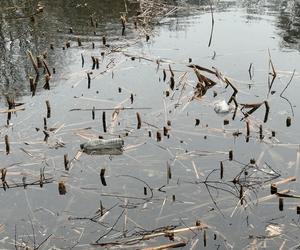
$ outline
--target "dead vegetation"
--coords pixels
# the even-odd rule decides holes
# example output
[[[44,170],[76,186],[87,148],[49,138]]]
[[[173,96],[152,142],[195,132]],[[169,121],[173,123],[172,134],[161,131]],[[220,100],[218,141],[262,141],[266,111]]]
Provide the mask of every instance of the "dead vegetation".
[[[7,108],[0,111],[2,115],[7,114],[6,125],[1,131],[5,157],[25,153],[24,162],[10,166],[1,167],[2,190],[14,196],[14,191],[23,189],[27,192],[37,192],[36,187],[46,195],[54,184],[57,194],[68,201],[63,210],[65,224],[70,223],[75,236],[71,248],[88,246],[110,248],[164,249],[183,247],[193,249],[215,245],[232,249],[233,243],[229,241],[218,221],[231,218],[238,213],[246,215],[248,225],[249,211],[256,206],[262,206],[272,199],[278,199],[278,210],[283,212],[286,206],[292,207],[299,215],[299,206],[284,201],[300,197],[294,190],[286,186],[297,180],[278,169],[278,164],[285,164],[284,160],[277,156],[273,148],[281,147],[287,150],[298,150],[295,162],[299,165],[299,145],[285,143],[276,137],[276,128],[268,126],[271,119],[276,119],[271,95],[289,102],[292,117],[288,116],[285,121],[287,129],[291,126],[294,115],[292,103],[284,94],[290,85],[296,72],[294,70],[279,96],[272,92],[278,76],[269,51],[268,81],[265,86],[268,95],[260,97],[260,102],[252,96],[245,102],[245,88],[240,82],[214,67],[207,67],[193,63],[191,57],[186,65],[136,52],[130,52],[130,48],[142,40],[147,45],[155,35],[153,29],[155,25],[185,7],[172,5],[159,1],[140,1],[139,12],[135,17],[129,17],[127,4],[124,0],[124,13],[120,13],[120,24],[121,36],[125,36],[129,30],[134,30],[136,37],[132,40],[117,44],[109,44],[110,37],[101,35],[101,44],[83,42],[78,36],[76,44],[67,42],[64,49],[69,49],[75,45],[82,70],[75,74],[70,90],[82,87],[84,94],[75,96],[73,108],[63,107],[63,103],[51,98],[55,74],[51,71],[45,56],[26,52],[35,76],[29,76],[29,88],[34,101],[38,87],[43,87],[47,93],[43,98],[43,119],[33,120],[35,131],[25,137],[15,135],[13,121],[21,122],[16,115],[22,112],[33,112],[26,103],[18,103],[11,97],[6,98]],[[156,69],[155,77],[164,93],[157,92],[158,99],[153,100],[153,107],[141,106],[140,96],[134,90],[121,86],[116,86],[115,93],[125,97],[118,103],[105,99],[95,98],[94,92],[100,80],[109,75],[113,79],[129,58],[133,61],[145,62]],[[14,237],[10,236],[10,242],[17,249],[28,248],[39,249],[42,245],[53,244],[59,238],[56,232],[44,234],[37,232],[41,222],[37,220],[27,220],[32,232],[25,236],[30,240],[25,240],[16,227]],[[103,144],[125,140],[124,149],[114,152],[111,148],[97,153],[95,149],[87,150],[82,145],[99,141]],[[227,142],[245,137],[245,143],[265,148],[254,158]],[[99,208],[89,207],[81,211],[71,208],[75,198],[79,198],[79,203],[88,202],[86,198],[100,200]],[[212,44],[214,22],[213,3],[203,8],[211,11],[212,24],[208,47]],[[225,108],[220,112],[213,108],[215,98],[224,98]],[[249,241],[276,237],[280,234],[249,235]],[[204,141],[213,138],[226,144],[226,150],[220,145],[208,146]],[[74,123],[61,122],[57,113],[62,116],[71,114]],[[87,19],[96,32],[97,19],[92,15]],[[254,71],[252,62],[247,72],[252,81]],[[81,239],[87,235],[91,236],[85,245],[81,245]],[[162,100],[163,107],[157,108],[156,100]],[[55,219],[55,212],[42,208]],[[267,153],[276,155],[276,159],[265,157]],[[213,115],[215,124],[206,122]],[[85,53],[86,49],[92,51],[90,58]],[[146,223],[138,216],[139,212],[145,217]],[[202,110],[210,113],[203,117]],[[51,43],[51,50],[57,48]],[[31,211],[32,218],[37,213]],[[36,236],[41,241],[37,245]],[[201,168],[207,160],[208,165]],[[84,114],[89,112],[89,118]],[[72,36],[74,31],[69,29]]]

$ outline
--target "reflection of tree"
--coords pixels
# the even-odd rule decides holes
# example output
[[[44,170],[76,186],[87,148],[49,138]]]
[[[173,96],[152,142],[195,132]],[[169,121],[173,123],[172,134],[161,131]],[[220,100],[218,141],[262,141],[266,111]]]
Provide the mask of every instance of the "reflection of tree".
[[[44,6],[39,5],[39,0],[2,0],[0,6],[0,92],[3,94],[24,94],[29,87],[28,77],[34,73],[26,55],[26,50],[31,50],[34,55],[42,55],[49,49],[50,43],[54,43],[55,50],[48,54],[49,65],[53,65],[57,62],[63,65],[65,59],[61,49],[67,40],[75,41],[79,35],[83,41],[98,41],[104,35],[111,37],[115,37],[119,36],[121,31],[120,20],[119,20],[121,13],[125,11],[124,0],[116,0],[112,1],[108,0],[86,0],[69,1],[53,0],[43,1]],[[129,15],[135,15],[137,4],[133,4],[127,3]],[[97,26],[92,26],[90,22],[91,15]],[[69,28],[72,27],[74,34],[69,34]]]

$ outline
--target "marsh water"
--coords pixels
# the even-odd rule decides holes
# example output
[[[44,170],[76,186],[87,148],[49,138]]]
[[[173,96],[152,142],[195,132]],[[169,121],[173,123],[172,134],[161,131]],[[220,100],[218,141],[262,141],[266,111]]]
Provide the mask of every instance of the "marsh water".
[[[200,221],[208,225],[207,229],[199,231],[189,230],[182,234],[175,235],[174,241],[187,243],[183,249],[296,249],[299,245],[299,215],[295,212],[299,202],[299,117],[300,3],[296,1],[215,1],[213,8],[214,27],[210,46],[208,46],[212,27],[212,15],[209,3],[204,1],[169,1],[163,5],[166,10],[151,8],[136,1],[80,1],[5,1],[0,2],[1,114],[1,169],[6,169],[7,189],[2,181],[0,196],[0,247],[4,249],[64,249],[115,248],[141,249],[171,242],[165,237],[139,241],[134,245],[126,244],[122,240],[156,232],[165,228],[188,228]],[[228,79],[238,90],[236,97],[239,107],[235,118],[233,102],[228,113],[218,114],[214,109],[216,103],[231,98],[233,90],[219,79],[205,71],[199,71],[217,83],[199,98],[195,98],[197,78],[191,63],[216,71]],[[89,155],[81,152],[80,144],[101,137],[108,139],[120,137],[124,139],[124,152],[120,155]],[[35,78],[36,72],[27,54],[28,50],[35,56],[42,55],[51,72],[50,90],[44,89],[44,72],[41,68],[35,95],[30,92],[29,77]],[[270,196],[270,184],[294,176],[297,180],[278,185],[278,191],[287,190],[292,197],[284,197],[284,208],[279,210],[279,195]],[[261,106],[247,117],[241,108],[244,104],[258,104],[267,101],[271,109],[265,120],[265,105]],[[7,97],[20,104],[8,120]],[[120,242],[125,244],[92,247],[91,243]],[[143,10],[155,12],[142,22],[137,16],[143,17]],[[58,188],[60,182],[65,184],[66,194],[60,195]],[[122,31],[121,15],[127,15],[126,29]],[[93,68],[92,57],[99,59],[99,68]],[[40,186],[41,172],[49,182]],[[63,156],[67,154],[69,171],[65,169]],[[270,89],[270,80],[274,75],[272,64],[277,75]],[[100,176],[101,169],[105,169],[105,182]],[[51,111],[48,115],[46,100],[50,103]],[[106,133],[103,125],[103,116],[106,116]],[[170,87],[172,74],[176,86]],[[9,141],[9,151],[5,142],[6,134]],[[141,120],[141,127],[138,126],[137,112]],[[246,124],[251,128],[247,137]],[[287,119],[291,119],[291,125],[287,127]]]

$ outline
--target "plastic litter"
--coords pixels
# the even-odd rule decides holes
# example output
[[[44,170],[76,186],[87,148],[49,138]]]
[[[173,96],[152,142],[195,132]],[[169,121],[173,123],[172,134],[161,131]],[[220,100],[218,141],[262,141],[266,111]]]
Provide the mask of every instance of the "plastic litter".
[[[88,154],[103,155],[108,154],[113,155],[117,155],[122,154],[123,150],[124,142],[124,140],[120,138],[115,138],[113,139],[106,139],[108,140],[103,139],[99,139],[86,142],[87,143],[80,144],[80,147],[83,151],[84,152]]]
[[[221,101],[217,101],[214,105],[214,110],[217,114],[221,114],[228,113],[230,111],[230,107],[229,106],[225,100],[219,100]]]

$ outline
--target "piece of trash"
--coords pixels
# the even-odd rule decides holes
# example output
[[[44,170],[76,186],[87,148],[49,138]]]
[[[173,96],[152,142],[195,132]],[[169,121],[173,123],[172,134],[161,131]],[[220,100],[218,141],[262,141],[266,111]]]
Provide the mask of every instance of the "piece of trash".
[[[118,155],[122,154],[123,150],[124,141],[120,138],[115,138],[113,139],[106,139],[108,140],[103,139],[99,139],[86,142],[87,143],[80,144],[80,147],[83,151],[84,152],[88,154],[99,155],[108,155],[106,154],[113,155]]]
[[[214,111],[219,114],[220,113],[228,113],[230,109],[230,108],[226,101],[224,100],[220,100],[222,101],[217,101],[214,105]]]

